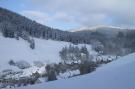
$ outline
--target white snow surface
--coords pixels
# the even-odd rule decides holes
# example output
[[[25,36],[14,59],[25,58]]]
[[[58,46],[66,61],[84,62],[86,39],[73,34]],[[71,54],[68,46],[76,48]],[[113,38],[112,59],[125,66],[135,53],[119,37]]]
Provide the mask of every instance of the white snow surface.
[[[59,56],[59,52],[61,51],[63,47],[68,46],[72,43],[67,42],[57,41],[41,39],[34,38],[35,42],[35,49],[32,50],[29,46],[29,43],[26,41],[20,38],[19,40],[14,39],[10,38],[5,38],[1,36],[0,37],[0,71],[6,69],[14,69],[16,70],[17,68],[13,66],[8,65],[9,60],[13,59],[11,60],[17,61],[24,60],[28,62],[32,65],[34,61],[40,61],[46,64],[53,63],[59,63],[61,60]],[[88,50],[90,53],[90,54],[94,55],[98,54],[94,51],[92,51],[91,45],[86,45],[86,46]],[[86,44],[78,44],[80,45],[75,45],[80,47],[85,45]],[[30,71],[35,70],[36,70],[35,66],[34,68],[29,68],[31,69]],[[30,69],[27,69],[26,71],[28,70],[29,73],[29,70]]]
[[[16,89],[135,89],[135,57],[135,53],[129,55],[112,62],[99,68],[94,72],[89,74],[75,77],[69,79],[65,79],[53,81],[52,82],[44,83],[36,85],[25,87],[21,87]]]
[[[78,70],[71,70],[73,71],[68,71],[64,73],[60,73],[58,77],[56,78],[59,79],[66,79],[74,76],[75,75],[79,75],[80,73],[80,71]]]

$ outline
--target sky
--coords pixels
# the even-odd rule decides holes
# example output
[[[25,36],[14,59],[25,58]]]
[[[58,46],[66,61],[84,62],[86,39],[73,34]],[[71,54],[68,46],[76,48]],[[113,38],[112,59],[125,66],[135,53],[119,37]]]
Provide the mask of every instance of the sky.
[[[51,27],[56,28],[63,30],[75,29],[77,28],[88,27],[103,26],[101,25],[108,26],[115,26],[125,28],[135,28],[135,0],[0,0],[0,7],[2,7],[10,10],[20,14],[27,17],[40,23]]]

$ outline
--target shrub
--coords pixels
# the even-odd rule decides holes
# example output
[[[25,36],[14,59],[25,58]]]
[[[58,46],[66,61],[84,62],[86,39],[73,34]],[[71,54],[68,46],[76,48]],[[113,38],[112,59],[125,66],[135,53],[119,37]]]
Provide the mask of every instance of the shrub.
[[[48,82],[49,81],[57,80],[56,76],[56,72],[53,66],[47,65],[45,68],[47,73],[48,78]]]
[[[7,63],[9,63],[9,65],[13,65],[14,67],[15,63],[13,60],[11,60]]]
[[[31,65],[27,62],[23,60],[21,61],[17,61],[15,65],[19,68],[21,69],[25,69],[30,67]]]
[[[81,75],[89,73],[93,71],[94,71],[97,66],[96,63],[95,63],[91,61],[92,62],[85,61],[84,63],[80,64],[80,69],[79,67],[80,73]]]
[[[33,62],[35,66],[40,67],[44,66],[44,63],[40,61],[35,61]]]

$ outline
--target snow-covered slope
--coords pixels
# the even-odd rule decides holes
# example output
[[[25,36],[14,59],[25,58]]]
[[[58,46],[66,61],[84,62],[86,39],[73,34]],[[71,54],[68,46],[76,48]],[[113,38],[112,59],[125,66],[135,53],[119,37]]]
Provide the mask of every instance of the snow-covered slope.
[[[70,30],[70,32],[97,32],[101,33],[105,35],[112,36],[116,36],[119,32],[120,31],[125,32],[128,30],[125,28],[123,28],[111,26],[97,26],[95,27],[90,27],[86,28],[88,27],[81,28]],[[131,28],[130,30],[132,30]]]
[[[63,47],[68,46],[72,43],[58,41],[46,40],[42,39],[38,39],[34,38],[35,42],[35,49],[32,50],[29,46],[28,42],[22,39],[16,40],[17,39],[5,38],[1,36],[0,37],[0,70],[6,69],[7,68],[11,68],[11,66],[8,66],[9,59],[10,61],[11,59],[15,61],[24,60],[30,63],[31,65],[33,62],[34,61],[40,61],[46,64],[47,63],[57,63],[61,61],[59,55],[59,51],[61,51]],[[91,49],[91,45],[86,45],[91,54],[96,54],[96,52],[90,50],[93,50]],[[80,44],[78,45],[79,47],[84,46],[84,44]]]
[[[64,80],[65,79],[56,81],[40,84],[32,86],[24,87],[17,88],[20,89],[135,89],[135,69],[134,71],[135,63],[135,53],[134,53],[119,59],[108,64],[99,68],[94,72],[90,74],[80,76]]]

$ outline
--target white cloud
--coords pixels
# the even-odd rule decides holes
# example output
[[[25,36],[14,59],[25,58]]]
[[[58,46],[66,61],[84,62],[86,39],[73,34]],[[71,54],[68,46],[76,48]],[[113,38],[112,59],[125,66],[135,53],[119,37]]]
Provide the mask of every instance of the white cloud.
[[[102,25],[107,25],[105,24],[109,25],[126,26],[134,26],[135,24],[135,9],[134,11],[135,5],[134,6],[135,0],[29,0],[31,3],[39,7],[40,9],[40,10],[52,13],[54,14],[51,17],[48,15],[46,19],[49,17],[52,20],[64,21],[65,22],[70,23],[72,22],[80,24],[84,26]],[[111,19],[111,23],[107,20],[110,19]],[[41,13],[40,13],[41,17],[44,18]],[[40,20],[42,20],[41,18]]]
[[[49,20],[49,15],[45,13],[39,11],[25,10],[21,12],[22,15],[27,16],[27,17],[33,19],[31,20],[36,20],[38,22],[42,24],[45,24],[46,21]]]
[[[73,17],[66,14],[62,12],[60,12],[50,15],[48,13],[40,12],[42,11],[29,10],[25,10],[20,13],[25,16],[26,16],[31,19],[36,21],[42,24],[46,24],[47,22],[60,21],[67,23],[73,23],[74,21],[73,22]]]
[[[73,22],[74,22],[73,18],[74,20],[74,17],[62,12],[58,12],[54,14],[53,17],[54,20],[60,20],[66,22],[70,22],[68,23]]]

